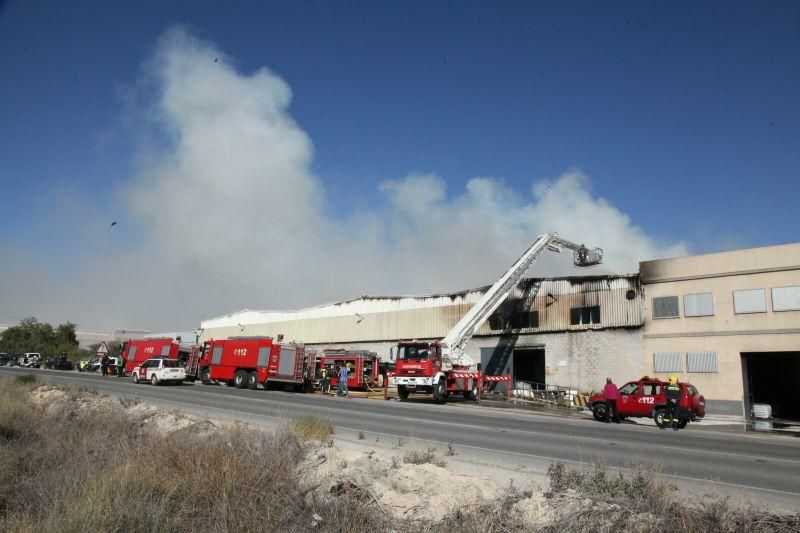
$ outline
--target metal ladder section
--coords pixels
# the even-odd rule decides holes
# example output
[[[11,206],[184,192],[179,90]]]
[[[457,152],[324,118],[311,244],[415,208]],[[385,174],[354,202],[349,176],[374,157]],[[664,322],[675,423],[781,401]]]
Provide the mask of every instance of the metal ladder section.
[[[518,283],[530,266],[537,258],[542,251],[547,248],[556,235],[550,233],[539,235],[531,246],[514,264],[482,297],[460,320],[441,342],[444,355],[443,359],[453,365],[472,366],[476,363],[463,352],[463,348],[473,335],[500,305],[511,291]]]

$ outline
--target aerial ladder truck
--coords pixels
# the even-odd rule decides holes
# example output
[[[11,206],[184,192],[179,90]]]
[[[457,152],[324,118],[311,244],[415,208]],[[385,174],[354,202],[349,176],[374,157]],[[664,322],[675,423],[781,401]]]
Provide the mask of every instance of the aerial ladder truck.
[[[410,394],[432,394],[435,402],[444,402],[450,393],[461,393],[467,399],[477,399],[481,383],[479,365],[464,352],[464,348],[473,335],[503,302],[544,250],[559,252],[566,247],[573,251],[574,264],[580,268],[601,264],[603,252],[600,248],[591,249],[564,239],[553,233],[539,235],[528,249],[461,319],[441,341],[406,341],[398,343],[394,375],[389,378],[389,386],[396,386],[399,398],[403,401],[407,400]]]

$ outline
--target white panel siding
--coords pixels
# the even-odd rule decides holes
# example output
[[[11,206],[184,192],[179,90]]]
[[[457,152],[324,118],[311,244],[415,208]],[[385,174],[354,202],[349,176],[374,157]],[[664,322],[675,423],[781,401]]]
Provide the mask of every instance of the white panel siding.
[[[287,340],[294,340],[312,344],[331,342],[364,342],[388,340],[443,338],[460,319],[481,297],[489,287],[447,295],[388,297],[366,297],[297,311],[244,311],[204,321],[202,325],[202,339],[223,338],[234,335],[276,335],[282,332]],[[641,327],[644,323],[644,307],[642,290],[637,275],[562,279],[524,280],[512,291],[501,310],[520,306],[539,313],[539,327],[512,330],[519,333],[533,333],[572,330],[600,329],[612,327]],[[601,323],[571,326],[569,312],[571,307],[600,305]],[[490,329],[488,320],[475,335],[496,335],[503,332]],[[531,303],[531,292],[538,287],[536,296]]]
[[[800,286],[792,286],[788,287],[771,288],[772,302],[774,311],[781,311],[800,310]]]
[[[733,292],[734,310],[735,314],[760,313],[767,312],[765,289],[753,289],[751,290],[742,290]]]
[[[687,352],[687,372],[708,373],[713,373],[718,372],[717,357],[716,352]]]

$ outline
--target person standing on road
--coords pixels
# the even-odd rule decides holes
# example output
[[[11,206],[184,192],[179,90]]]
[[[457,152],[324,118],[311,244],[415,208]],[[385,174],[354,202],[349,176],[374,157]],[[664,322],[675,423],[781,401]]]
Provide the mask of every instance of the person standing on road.
[[[322,362],[320,370],[320,382],[321,392],[326,395],[329,391],[329,385],[328,374],[327,376],[328,371],[327,366]]]
[[[120,354],[120,356],[118,356],[116,360],[117,364],[117,376],[121,378],[124,374],[124,363],[123,359]]]
[[[106,376],[108,372],[108,369],[109,359],[107,354],[104,354],[101,359],[101,366],[102,376]]]
[[[680,386],[677,382],[677,377],[673,375],[668,377],[668,384],[664,387],[664,391],[667,401],[667,410],[664,419],[665,424],[662,429],[666,428],[666,423],[672,422],[673,431],[678,431],[680,421],[679,417],[680,407],[680,400],[682,396],[682,391]]]
[[[620,422],[617,405],[618,394],[618,390],[616,386],[612,381],[610,377],[608,377],[604,389],[604,394],[607,410],[607,415],[606,422],[612,421],[616,423]]]
[[[348,388],[347,384],[348,374],[348,369],[346,365],[342,365],[339,370],[338,376],[337,391],[337,396],[348,396]]]

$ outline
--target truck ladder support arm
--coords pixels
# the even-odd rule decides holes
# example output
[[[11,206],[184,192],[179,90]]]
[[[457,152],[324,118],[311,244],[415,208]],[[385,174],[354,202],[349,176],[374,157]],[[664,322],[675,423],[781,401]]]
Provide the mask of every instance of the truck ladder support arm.
[[[464,354],[463,349],[469,340],[482,325],[496,310],[522,278],[531,265],[538,257],[543,250],[548,249],[559,251],[563,248],[573,249],[575,266],[588,266],[599,264],[602,259],[602,251],[598,248],[591,250],[582,245],[576,244],[561,238],[556,233],[540,234],[529,248],[512,266],[481,298],[448,333],[442,342],[444,357],[451,364],[470,366],[475,364],[473,360]]]

